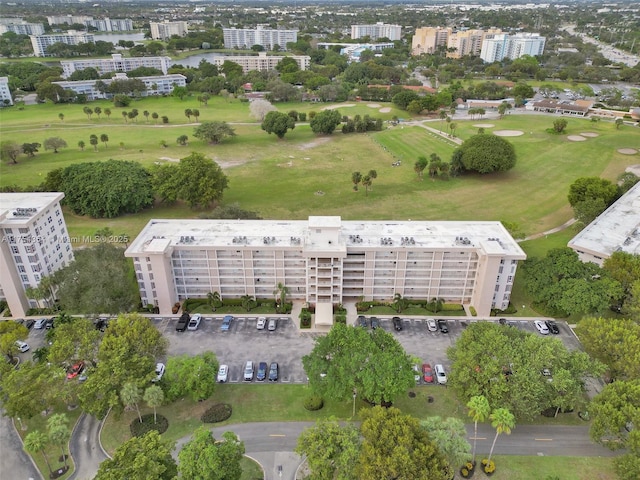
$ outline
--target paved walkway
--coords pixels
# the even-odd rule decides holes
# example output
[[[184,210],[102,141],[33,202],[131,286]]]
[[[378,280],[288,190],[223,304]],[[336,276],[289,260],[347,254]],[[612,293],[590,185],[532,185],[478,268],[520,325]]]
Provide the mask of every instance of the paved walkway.
[[[21,439],[15,429],[12,419],[4,415],[4,411],[0,411],[0,480],[41,480],[43,477],[35,466],[32,459],[23,449],[23,444]],[[15,425],[19,427],[19,421]]]
[[[577,221],[574,217],[558,227],[553,228],[544,232],[535,234],[525,237],[526,238],[520,241],[526,241],[535,239],[561,231],[569,227],[577,222]]]

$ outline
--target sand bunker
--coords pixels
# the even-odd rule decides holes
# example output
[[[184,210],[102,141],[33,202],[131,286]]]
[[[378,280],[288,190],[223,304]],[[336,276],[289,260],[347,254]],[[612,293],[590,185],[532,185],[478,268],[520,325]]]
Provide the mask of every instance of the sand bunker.
[[[599,136],[599,134],[598,133],[590,132],[583,132],[585,133],[580,133],[581,136],[586,137],[594,138]]]
[[[503,137],[514,137],[523,135],[524,133],[523,131],[515,130],[500,130],[492,132],[496,135]]]
[[[622,149],[618,149],[617,152],[626,155],[634,155],[638,153],[638,150],[630,148],[620,148]]]
[[[336,105],[332,105],[324,107],[320,110],[332,110],[340,108],[353,107],[356,105],[354,104],[338,104]]]
[[[307,142],[299,146],[299,150],[306,150],[311,149],[324,144],[331,141],[331,137],[320,137],[308,142]]]
[[[374,103],[369,103],[371,104],[367,104],[367,107],[372,108],[380,108],[381,106],[380,104]]]
[[[568,138],[567,139],[574,142],[579,142],[587,140],[587,138],[583,136],[579,135],[570,135],[566,137]]]
[[[180,162],[180,160],[179,158],[165,157],[160,157],[159,159],[161,160],[173,162]]]
[[[391,108],[389,107],[383,107],[385,108],[380,108],[379,111],[381,113],[387,113],[391,112]]]
[[[486,123],[487,124],[474,124],[473,127],[482,128],[491,128],[495,126],[494,124],[490,124]]]

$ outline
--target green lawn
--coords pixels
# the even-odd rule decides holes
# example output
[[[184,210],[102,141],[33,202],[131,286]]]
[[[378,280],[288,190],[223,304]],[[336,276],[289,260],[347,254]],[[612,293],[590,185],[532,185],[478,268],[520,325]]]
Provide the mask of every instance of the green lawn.
[[[544,480],[548,477],[556,477],[562,480],[613,480],[617,478],[613,472],[612,457],[572,457],[550,456],[513,456],[499,455],[494,457],[496,465],[496,473],[490,477],[494,480]],[[478,472],[475,477],[487,478],[482,472]]]

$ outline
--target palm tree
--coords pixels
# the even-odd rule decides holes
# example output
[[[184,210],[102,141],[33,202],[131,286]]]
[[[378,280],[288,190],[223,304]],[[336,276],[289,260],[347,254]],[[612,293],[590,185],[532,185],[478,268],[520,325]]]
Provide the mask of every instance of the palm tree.
[[[354,185],[353,189],[356,191],[358,190],[358,185],[362,180],[362,176],[360,172],[358,171],[352,173],[352,182]]]
[[[164,401],[164,393],[161,387],[157,385],[152,385],[145,390],[143,399],[147,404],[148,406],[153,408],[154,412],[154,424],[157,423],[157,415],[156,411],[157,407],[161,406]]]
[[[147,123],[148,123],[148,121],[150,113],[144,109],[143,114],[145,118]]]
[[[221,302],[221,297],[219,292],[215,291],[216,292],[209,292],[207,295],[208,302],[213,311],[215,311],[217,307],[221,306],[222,300]]]
[[[490,413],[490,406],[486,397],[479,395],[477,396],[473,396],[466,405],[468,409],[468,415],[474,420],[474,432],[472,456],[472,463],[475,464],[477,433],[478,422],[485,422]]]
[[[441,121],[441,129],[442,131],[443,119],[444,121],[447,117],[448,116],[446,111],[443,109],[442,108],[439,112],[439,117]]]
[[[90,137],[90,144],[94,147],[94,151],[97,151],[98,139],[99,138],[95,135],[93,133]]]
[[[180,135],[177,139],[177,143],[180,145],[184,146],[187,145],[188,140],[188,136],[186,135]]]
[[[94,109],[94,113],[100,118],[101,112],[102,114],[102,109],[99,107],[95,107]]]
[[[491,458],[498,436],[502,433],[509,435],[515,426],[515,417],[507,408],[499,408],[494,410],[489,417],[492,427],[496,429],[496,434],[493,441],[487,461],[489,465]]]
[[[369,176],[371,175],[367,175],[363,177],[361,181],[362,185],[365,186],[365,195],[368,196],[368,190],[369,188],[372,184],[372,178]]]
[[[253,296],[249,295],[243,295],[241,298],[241,302],[244,309],[248,312],[252,311],[251,310],[255,305],[255,300]]]
[[[67,455],[65,454],[64,445],[68,442],[71,435],[71,432],[68,425],[68,417],[64,414],[54,414],[47,420],[47,427],[50,439],[54,444],[58,444],[60,446],[63,460],[66,470],[68,468],[67,461]]]
[[[107,144],[109,140],[109,138],[107,134],[101,134],[100,139],[100,141],[104,143],[105,144],[105,148],[107,148]]]
[[[135,406],[139,419],[140,423],[142,423],[142,420],[138,404],[141,399],[141,395],[140,390],[137,385],[131,382],[126,382],[123,386],[122,390],[120,392],[120,397],[124,405],[128,407]]]
[[[276,297],[277,309],[278,313],[284,313],[283,309],[286,301],[286,297],[289,292],[289,288],[282,283],[280,281],[273,293]]]
[[[127,121],[128,116],[128,112],[124,111],[122,111],[122,115],[125,120],[125,123],[129,123]]]
[[[198,109],[193,109],[192,112],[192,114],[195,118],[196,122],[197,122],[200,115],[200,113]]]
[[[616,118],[615,123],[616,129],[620,129],[623,123],[623,119],[621,118]]]
[[[108,108],[107,107],[104,111],[104,114],[108,117],[110,117],[111,114],[111,110]]]
[[[49,442],[49,437],[44,433],[36,430],[31,432],[25,437],[23,446],[24,450],[33,455],[37,452],[41,452],[44,458],[48,468],[51,476],[52,470],[48,458],[45,453],[45,448]]]
[[[184,112],[190,122],[190,117],[191,117],[193,113],[191,109],[190,108],[186,108]]]
[[[158,113],[154,112],[153,112],[151,116],[152,116],[152,117],[155,121],[156,125],[157,124],[157,120],[159,117]]]

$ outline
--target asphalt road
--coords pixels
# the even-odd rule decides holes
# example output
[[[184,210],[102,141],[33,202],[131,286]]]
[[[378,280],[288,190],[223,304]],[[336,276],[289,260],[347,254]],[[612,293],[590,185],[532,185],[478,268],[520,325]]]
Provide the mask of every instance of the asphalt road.
[[[22,443],[14,427],[10,418],[6,417],[3,411],[0,414],[0,480],[29,480],[42,479],[42,477],[34,465],[31,459],[22,448]]]
[[[96,418],[83,413],[79,419],[69,443],[69,447],[71,455],[75,462],[76,468],[75,472],[68,478],[71,480],[90,480],[95,476],[101,462],[107,458],[104,454],[98,442],[100,423]]]

